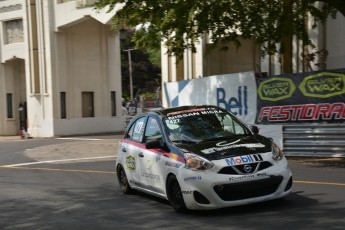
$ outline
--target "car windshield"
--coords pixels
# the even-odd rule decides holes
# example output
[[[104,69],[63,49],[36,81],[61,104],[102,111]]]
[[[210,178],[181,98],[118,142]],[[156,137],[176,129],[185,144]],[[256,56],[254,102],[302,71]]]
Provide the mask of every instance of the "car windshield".
[[[175,112],[168,114],[163,120],[163,122],[166,127],[169,134],[169,137],[172,142],[189,143],[196,143],[206,141],[218,140],[230,138],[240,135],[247,135],[251,133],[247,127],[234,116],[226,111],[213,108],[199,108],[191,110]]]

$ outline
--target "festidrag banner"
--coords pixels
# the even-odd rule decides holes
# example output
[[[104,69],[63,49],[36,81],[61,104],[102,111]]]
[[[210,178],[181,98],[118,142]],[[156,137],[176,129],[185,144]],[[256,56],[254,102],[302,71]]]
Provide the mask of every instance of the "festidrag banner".
[[[257,107],[256,102],[257,100],[256,95],[256,84],[254,74],[253,72],[243,72],[245,73],[230,74],[206,77],[205,78],[166,83],[164,85],[165,107],[173,107],[185,105],[202,105],[206,104],[219,106],[231,112],[248,124],[255,124],[256,111]]]
[[[321,71],[287,75],[283,75],[256,79],[257,85],[257,112],[256,123],[261,124],[269,124],[293,122],[345,122],[345,69],[329,71]]]

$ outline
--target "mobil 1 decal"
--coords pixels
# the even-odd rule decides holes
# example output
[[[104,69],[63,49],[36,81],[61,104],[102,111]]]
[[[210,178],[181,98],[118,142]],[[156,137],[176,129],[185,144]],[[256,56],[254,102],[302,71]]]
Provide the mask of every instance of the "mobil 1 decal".
[[[256,78],[257,86],[257,110],[256,123],[261,124],[283,123],[290,122],[343,122],[345,119],[345,69],[329,71],[320,71],[277,76],[261,78]]]
[[[225,159],[225,162],[230,166],[246,164],[251,163],[262,162],[263,160],[262,156],[259,154],[253,154],[251,155],[246,155],[235,157],[233,157]]]

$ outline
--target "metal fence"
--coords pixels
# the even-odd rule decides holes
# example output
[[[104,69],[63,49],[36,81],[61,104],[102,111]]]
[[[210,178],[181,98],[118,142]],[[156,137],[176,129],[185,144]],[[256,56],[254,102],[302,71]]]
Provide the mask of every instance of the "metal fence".
[[[334,157],[345,157],[345,123],[340,123],[338,124],[315,124],[299,125],[301,124],[293,125],[287,125],[283,126],[283,151],[285,155],[290,156],[311,156]]]

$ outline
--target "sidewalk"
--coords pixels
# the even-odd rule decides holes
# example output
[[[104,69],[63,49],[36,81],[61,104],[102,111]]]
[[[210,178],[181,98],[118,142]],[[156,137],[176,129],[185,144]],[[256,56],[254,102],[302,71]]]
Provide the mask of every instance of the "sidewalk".
[[[101,135],[97,139],[97,135],[89,136],[82,135],[74,136],[63,137],[43,138],[38,138],[22,139],[18,136],[0,136],[0,142],[21,141],[25,142],[28,141],[40,139],[66,139],[71,141],[61,141],[60,144],[58,140],[55,144],[51,144],[45,145],[38,147],[25,150],[25,156],[33,160],[38,162],[51,161],[56,161],[57,164],[62,160],[69,160],[72,162],[79,161],[77,162],[99,161],[103,161],[111,158],[115,159],[117,155],[117,151],[118,141],[122,138],[122,134],[111,134],[112,138],[102,139]]]
[[[63,136],[47,137],[28,137],[25,139],[46,139],[51,138],[49,139],[56,138],[74,138],[72,137],[79,138],[87,138],[91,136],[98,138],[96,137],[99,136],[113,136],[116,138],[122,138],[124,132],[122,131],[118,132],[110,133],[99,133],[85,134],[67,135]],[[11,136],[0,136],[0,142],[2,141],[21,140],[26,140],[18,135],[13,135]]]
[[[18,136],[0,136],[0,142],[3,141],[8,141],[17,140],[21,140],[21,138],[18,134]]]
[[[102,139],[101,134],[98,139],[96,135],[79,135],[64,137],[54,137],[54,139],[61,138],[71,139],[71,141],[47,145],[26,150],[25,155],[35,161],[58,161],[72,159],[78,159],[78,162],[97,161],[103,161],[110,158],[115,158],[117,156],[118,142],[123,136],[120,132],[119,134],[111,134],[111,138]],[[315,166],[316,167],[330,166],[337,167],[345,167],[345,158],[327,157],[297,156],[299,157],[291,156],[287,156],[288,162],[298,162],[302,164]],[[29,141],[41,138],[25,139],[21,139],[20,136],[0,136],[0,142],[13,141]]]
[[[47,145],[27,150],[25,153],[26,156],[37,161],[56,161],[72,159],[78,159],[78,162],[98,161],[102,161],[113,157],[114,159],[117,155],[117,151],[119,138],[109,139],[95,140],[85,138],[85,140],[78,140],[57,144]]]

